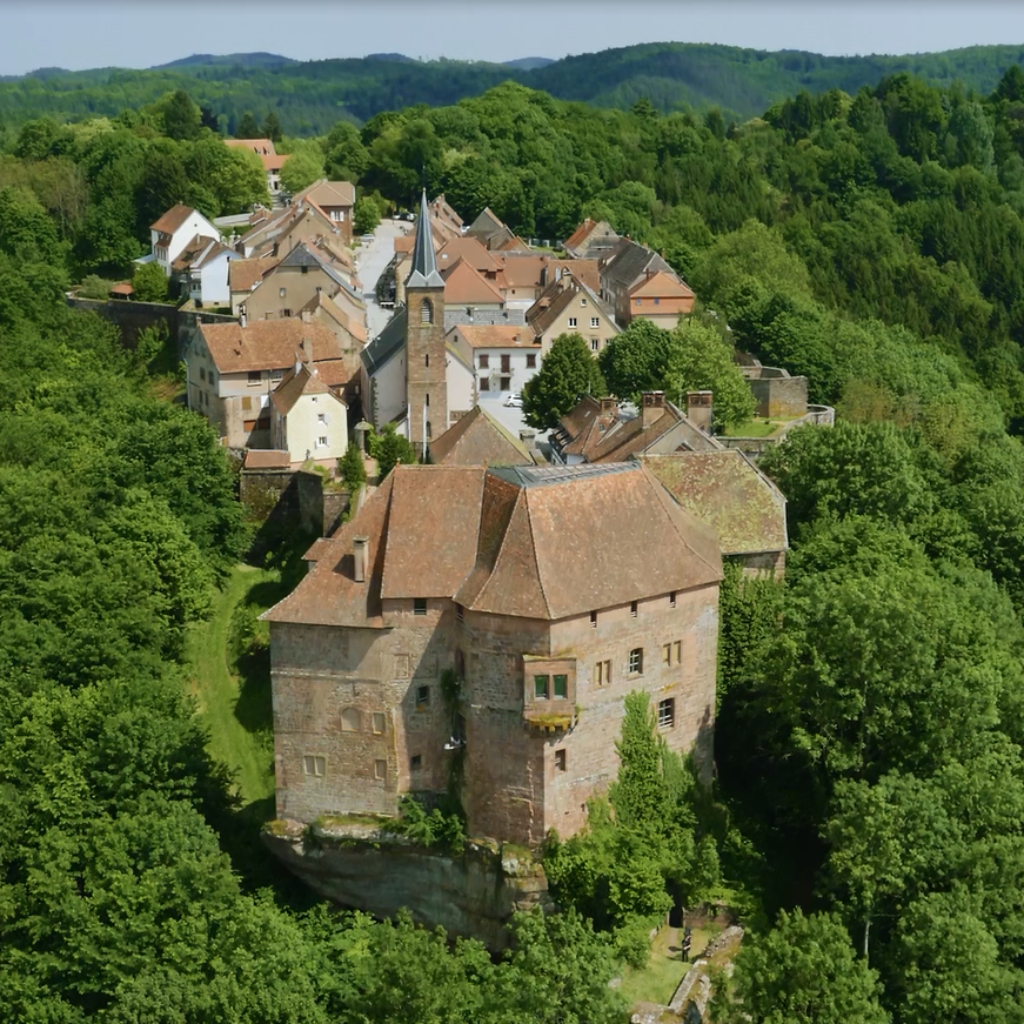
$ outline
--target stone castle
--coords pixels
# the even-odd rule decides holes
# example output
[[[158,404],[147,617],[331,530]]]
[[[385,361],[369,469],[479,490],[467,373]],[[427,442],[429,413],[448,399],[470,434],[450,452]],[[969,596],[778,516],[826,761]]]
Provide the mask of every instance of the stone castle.
[[[635,462],[563,467],[398,466],[337,535],[316,542],[307,555],[311,570],[294,592],[265,614],[270,621],[278,818],[309,823],[324,815],[396,815],[404,793],[430,798],[457,787],[467,815],[467,833],[535,847],[551,829],[566,837],[585,825],[588,799],[605,791],[618,769],[615,741],[621,732],[624,696],[635,689],[649,693],[661,733],[672,750],[693,753],[702,771],[711,767],[721,553],[717,534],[686,511],[644,465]]]

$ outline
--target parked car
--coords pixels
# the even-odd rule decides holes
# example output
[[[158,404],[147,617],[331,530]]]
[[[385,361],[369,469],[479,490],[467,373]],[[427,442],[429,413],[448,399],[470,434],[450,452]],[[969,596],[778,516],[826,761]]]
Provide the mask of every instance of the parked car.
[[[509,407],[521,408],[523,403],[521,394],[516,392],[510,392],[505,397],[503,403],[504,406]]]

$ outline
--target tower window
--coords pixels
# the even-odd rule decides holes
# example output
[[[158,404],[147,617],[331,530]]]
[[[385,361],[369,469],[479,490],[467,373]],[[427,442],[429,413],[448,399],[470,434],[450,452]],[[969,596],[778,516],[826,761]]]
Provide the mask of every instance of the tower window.
[[[659,702],[657,714],[659,728],[664,729],[670,728],[674,726],[675,712],[675,703],[674,699],[667,699]]]
[[[430,687],[426,685],[417,687],[416,698],[416,706],[418,710],[424,709],[429,706],[430,700]]]
[[[425,367],[429,367],[429,354],[424,355],[424,363]]]
[[[643,670],[643,648],[632,649],[629,653],[628,666],[628,670],[631,675],[635,675],[642,674]]]
[[[564,748],[555,751],[555,764],[556,770],[563,771],[567,771],[567,754]]]
[[[427,598],[413,598],[413,607],[414,615],[427,615]]]
[[[428,299],[424,299],[421,304],[420,314],[421,316],[421,323],[426,324],[433,324],[433,308],[431,303]]]

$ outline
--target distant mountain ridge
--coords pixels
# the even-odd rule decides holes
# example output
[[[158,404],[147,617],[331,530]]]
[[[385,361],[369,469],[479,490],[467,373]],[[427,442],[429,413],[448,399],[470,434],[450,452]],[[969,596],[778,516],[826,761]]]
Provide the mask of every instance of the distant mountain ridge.
[[[146,70],[107,68],[76,72],[47,68],[19,78],[0,80],[0,123],[13,126],[46,114],[61,121],[116,114],[127,107],[141,107],[180,87],[216,113],[229,133],[246,110],[261,118],[273,109],[287,133],[299,135],[322,134],[341,118],[361,124],[379,112],[422,103],[432,106],[453,104],[510,79],[558,98],[623,109],[646,97],[661,111],[719,109],[738,120],[760,115],[773,104],[804,89],[816,94],[835,87],[850,93],[897,72],[910,72],[935,85],[946,86],[957,80],[978,93],[990,94],[1009,65],[1024,66],[1024,45],[977,46],[939,53],[898,56],[831,57],[794,50],[772,52],[714,44],[650,43],[557,59],[530,57],[500,63],[448,60],[419,61],[397,53],[381,53],[359,58],[301,61],[271,53],[215,55],[197,54]]]

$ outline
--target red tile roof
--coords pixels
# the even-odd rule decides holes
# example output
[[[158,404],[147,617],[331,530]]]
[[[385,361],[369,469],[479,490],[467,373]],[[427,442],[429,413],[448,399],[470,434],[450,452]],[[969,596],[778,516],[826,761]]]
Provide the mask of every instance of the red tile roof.
[[[163,214],[156,222],[151,225],[151,230],[172,236],[177,229],[181,227],[192,213],[196,212],[193,208],[181,204],[177,204]]]
[[[335,335],[324,325],[292,318],[269,321],[250,321],[245,328],[238,323],[202,324],[200,330],[220,374],[261,370],[286,369],[303,357],[302,341],[307,341],[305,358],[311,357],[315,363],[343,358],[344,352]]]
[[[447,305],[458,306],[489,305],[501,305],[504,301],[502,294],[495,285],[485,279],[466,262],[461,259],[445,271],[444,277],[445,283],[444,300]]]

